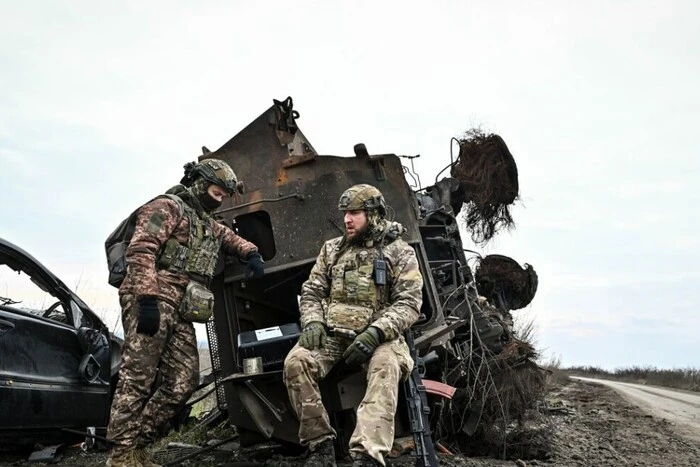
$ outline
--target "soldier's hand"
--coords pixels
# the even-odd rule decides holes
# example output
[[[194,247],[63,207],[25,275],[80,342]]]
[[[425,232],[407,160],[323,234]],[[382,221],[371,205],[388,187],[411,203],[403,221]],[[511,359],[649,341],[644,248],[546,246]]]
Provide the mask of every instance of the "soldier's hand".
[[[344,352],[343,357],[349,366],[358,365],[366,362],[372,355],[383,340],[383,332],[378,328],[371,325],[368,329],[358,335],[350,346]]]
[[[327,334],[323,323],[315,321],[308,324],[303,330],[298,342],[300,346],[310,350],[313,350],[322,347],[324,347],[327,339]]]
[[[158,305],[156,297],[141,297],[138,302],[138,316],[137,333],[147,335],[152,337],[157,333],[160,322],[160,314],[158,309]]]
[[[264,273],[264,269],[262,256],[256,251],[249,254],[246,258],[248,262],[246,266],[246,271],[245,276],[247,280],[253,278],[257,279],[263,277]]]

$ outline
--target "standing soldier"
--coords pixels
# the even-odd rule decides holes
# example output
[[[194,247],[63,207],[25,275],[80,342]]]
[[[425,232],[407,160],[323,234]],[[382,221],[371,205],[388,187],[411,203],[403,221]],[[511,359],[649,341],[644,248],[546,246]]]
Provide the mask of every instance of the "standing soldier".
[[[155,440],[157,431],[182,408],[198,384],[199,367],[197,342],[193,322],[206,322],[213,312],[213,295],[208,288],[220,250],[248,260],[246,276],[259,278],[263,275],[263,262],[256,246],[240,237],[212,217],[212,212],[220,206],[225,196],[233,196],[237,187],[237,179],[229,165],[217,159],[207,159],[199,163],[186,164],[183,182],[139,209],[134,233],[126,253],[128,270],[119,291],[125,340],[123,345],[119,381],[111,409],[107,438],[114,444],[106,465],[113,467],[157,467],[144,448]],[[162,383],[153,391],[157,368],[162,376]]]
[[[417,320],[422,302],[422,279],[414,249],[400,238],[404,230],[400,224],[387,221],[385,201],[380,191],[373,186],[363,184],[353,186],[344,192],[339,201],[339,209],[344,212],[345,236],[325,242],[307,281],[303,284],[300,302],[302,333],[298,343],[287,356],[284,367],[284,379],[292,405],[300,422],[299,437],[302,443],[310,446],[311,453],[305,467],[327,467],[336,465],[333,441],[336,435],[322,402],[318,382],[325,377],[336,362],[344,358],[348,365],[367,364],[367,390],[357,412],[357,422],[349,446],[356,467],[385,465],[384,457],[392,447],[394,436],[394,424],[400,378],[407,376],[414,364],[402,334]]]

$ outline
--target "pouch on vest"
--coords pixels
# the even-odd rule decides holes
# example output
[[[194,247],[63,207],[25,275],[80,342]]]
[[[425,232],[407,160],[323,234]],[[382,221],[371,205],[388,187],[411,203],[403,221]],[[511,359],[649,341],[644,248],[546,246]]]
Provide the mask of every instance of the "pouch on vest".
[[[191,280],[187,286],[179,310],[180,315],[182,319],[188,322],[205,323],[210,319],[213,313],[214,305],[214,296],[212,292],[201,283]]]
[[[339,328],[352,330],[358,333],[364,331],[371,322],[373,312],[372,307],[356,305],[351,305],[343,303],[331,302],[328,307],[325,319],[327,326],[333,328]]]

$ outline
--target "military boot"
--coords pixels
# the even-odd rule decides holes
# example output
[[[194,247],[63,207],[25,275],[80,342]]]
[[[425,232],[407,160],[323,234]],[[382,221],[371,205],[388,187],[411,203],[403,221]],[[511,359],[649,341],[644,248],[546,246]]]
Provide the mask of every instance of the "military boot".
[[[106,462],[106,467],[143,467],[143,465],[139,459],[138,454],[134,451],[127,451],[127,452],[117,456],[110,455]]]
[[[336,467],[335,454],[333,439],[328,439],[318,444],[315,448],[314,448],[305,462],[304,467]]]
[[[365,454],[360,454],[360,457],[356,458],[353,462],[352,467],[371,467],[382,466],[381,463],[370,456]]]
[[[155,463],[151,454],[144,448],[139,448],[134,451],[136,457],[141,463],[143,467],[163,467],[159,464]]]

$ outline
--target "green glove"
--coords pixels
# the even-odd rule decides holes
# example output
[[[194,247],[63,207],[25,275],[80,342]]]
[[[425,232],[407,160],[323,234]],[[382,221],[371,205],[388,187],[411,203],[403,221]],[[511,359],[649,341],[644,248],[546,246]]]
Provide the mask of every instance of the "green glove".
[[[375,350],[384,339],[383,333],[378,327],[371,326],[356,337],[352,344],[345,350],[343,357],[349,366],[359,365],[369,360]]]
[[[315,321],[310,323],[303,329],[298,342],[300,346],[310,350],[313,350],[325,346],[327,335],[324,324],[317,321]]]

